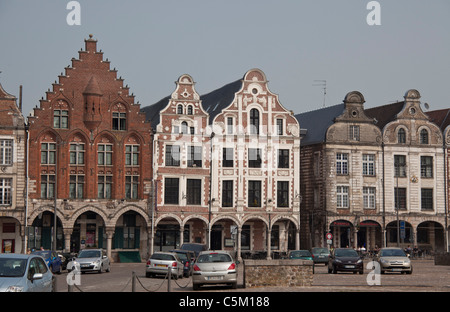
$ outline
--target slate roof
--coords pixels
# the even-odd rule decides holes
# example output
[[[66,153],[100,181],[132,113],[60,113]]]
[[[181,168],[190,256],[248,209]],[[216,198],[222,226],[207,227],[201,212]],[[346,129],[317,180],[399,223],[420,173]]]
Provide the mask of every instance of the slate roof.
[[[400,101],[402,102],[398,102],[381,106],[376,107],[364,110],[365,114],[370,118],[376,118],[376,125],[382,130],[389,122],[393,121],[397,118],[397,114],[400,113],[404,106],[404,101]]]
[[[450,124],[450,109],[446,108],[448,109],[443,109],[439,110],[424,112],[430,117],[430,121],[435,123],[441,130],[442,131],[444,131],[446,127]]]
[[[149,106],[148,106],[141,108],[141,112],[145,113],[145,117],[146,121],[149,121],[153,130],[156,131],[156,127],[160,122],[160,111],[164,109],[168,104],[171,97],[172,96],[167,96],[156,103]]]

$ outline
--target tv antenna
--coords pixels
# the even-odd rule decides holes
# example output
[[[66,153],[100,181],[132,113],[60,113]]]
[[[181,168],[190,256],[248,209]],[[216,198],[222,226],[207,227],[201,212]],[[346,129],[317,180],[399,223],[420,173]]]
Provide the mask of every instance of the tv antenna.
[[[322,87],[323,91],[323,107],[327,106],[326,105],[326,88],[327,88],[326,84],[326,80],[314,80],[314,82],[313,86],[317,86]]]

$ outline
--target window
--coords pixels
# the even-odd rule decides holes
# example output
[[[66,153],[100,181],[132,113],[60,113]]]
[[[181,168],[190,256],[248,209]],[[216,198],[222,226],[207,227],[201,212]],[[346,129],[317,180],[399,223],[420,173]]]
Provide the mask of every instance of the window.
[[[394,163],[395,173],[395,177],[406,177],[406,156],[404,155],[394,155]]]
[[[376,198],[375,196],[376,188],[372,187],[363,187],[363,196],[364,208],[367,209],[375,209],[376,207]]]
[[[168,166],[180,166],[180,146],[176,145],[167,145],[166,148],[165,161],[165,165]]]
[[[424,178],[432,178],[433,176],[433,157],[429,156],[421,156],[421,177]]]
[[[56,156],[56,144],[54,143],[41,143],[41,164],[55,164]]]
[[[233,159],[234,149],[232,148],[223,148],[223,155],[222,166],[225,167],[233,167]]]
[[[200,146],[189,146],[188,149],[188,163],[187,161],[188,167],[202,167],[202,147]]]
[[[83,197],[84,183],[84,175],[70,175],[69,192],[69,198],[72,199],[82,199]]]
[[[125,198],[128,199],[138,199],[139,181],[139,176],[135,175],[132,176],[128,175],[125,178]]]
[[[108,144],[99,144],[98,147],[98,165],[112,165],[112,145]]]
[[[395,195],[395,203],[394,203],[396,210],[397,208],[400,210],[406,210],[407,206],[406,208],[407,201],[406,203],[406,188],[396,188],[394,189]]]
[[[187,114],[189,115],[193,115],[193,109],[192,105],[189,105],[187,108]]]
[[[422,129],[420,132],[420,144],[428,144],[429,142],[428,131],[426,129]]]
[[[261,162],[262,164],[260,149],[250,148],[248,150],[248,163],[250,168],[261,168]]]
[[[84,144],[72,143],[74,144],[70,144],[70,164],[73,165],[84,165],[84,159],[85,151]]]
[[[177,178],[165,178],[164,187],[164,193],[165,195],[164,200],[165,204],[173,204],[178,205],[179,203],[179,179]]]
[[[130,166],[138,166],[139,164],[139,145],[126,145],[125,150],[125,165]]]
[[[374,176],[375,174],[375,155],[371,154],[363,154],[363,175]]]
[[[337,186],[337,208],[348,208],[349,206],[349,187],[347,186]]]
[[[177,114],[183,114],[183,107],[181,104],[177,106]]]
[[[53,126],[54,128],[67,129],[68,127],[68,110],[54,110],[54,115]]]
[[[200,179],[187,179],[186,196],[188,205],[201,205],[201,185],[202,180]]]
[[[41,175],[41,198],[44,199],[50,199],[54,198],[55,194],[55,175]]]
[[[336,173],[339,175],[347,175],[348,173],[348,154],[341,153],[337,153],[336,160]]]
[[[233,134],[233,118],[231,117],[227,117],[227,134]]]
[[[259,134],[259,111],[256,109],[251,109],[250,114],[250,134]]]
[[[261,207],[261,181],[249,181],[248,184],[248,206],[251,207]]]
[[[360,126],[350,125],[349,128],[349,140],[358,141],[360,140]]]
[[[222,207],[233,207],[233,181],[231,180],[227,180],[222,182]]]
[[[278,181],[277,184],[277,207],[289,207],[289,182],[287,181]]]
[[[287,149],[279,149],[278,152],[278,168],[289,168],[289,150]]]
[[[433,210],[433,189],[426,188],[422,188],[421,191],[421,208],[422,210],[426,210],[428,211]]]
[[[11,205],[12,203],[11,189],[12,183],[12,179],[10,178],[1,178],[0,181],[0,205]]]
[[[277,119],[276,122],[277,135],[283,135],[283,119]]]
[[[110,199],[112,196],[112,176],[108,175],[99,175],[98,178],[98,198],[101,199]]]
[[[12,165],[12,161],[13,141],[11,140],[0,140],[0,165]]]
[[[126,130],[126,113],[113,112],[112,125],[112,130]]]
[[[406,133],[405,129],[401,128],[398,131],[397,136],[397,140],[399,144],[405,144],[406,142]]]
[[[188,134],[188,126],[187,122],[182,122],[181,127],[181,133],[186,134]]]

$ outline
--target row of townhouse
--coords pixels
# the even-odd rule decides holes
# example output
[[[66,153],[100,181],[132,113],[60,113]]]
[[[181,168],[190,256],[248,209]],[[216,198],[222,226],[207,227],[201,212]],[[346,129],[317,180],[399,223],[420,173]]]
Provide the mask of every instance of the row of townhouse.
[[[0,238],[3,252],[24,252],[30,247],[74,251],[89,247],[103,247],[114,260],[141,259],[154,251],[175,249],[186,242],[202,243],[213,249],[234,250],[238,258],[253,255],[268,259],[288,250],[326,245],[325,232],[334,233],[333,246],[385,245],[396,244],[397,230],[402,243],[421,244],[434,249],[443,249],[447,244],[447,169],[446,160],[448,140],[443,140],[447,119],[443,117],[447,110],[423,114],[419,104],[419,92],[412,90],[407,93],[404,102],[363,110],[364,97],[358,92],[348,93],[343,104],[297,115],[284,108],[276,95],[269,90],[265,74],[259,69],[249,70],[242,78],[202,96],[196,92],[194,79],[186,73],[177,79],[173,93],[154,104],[141,108],[108,61],[97,48],[97,41],[90,36],[85,41],[85,47],[53,84],[25,122],[16,98],[0,88],[0,114],[0,153],[1,171]],[[394,201],[400,206],[397,219]]]

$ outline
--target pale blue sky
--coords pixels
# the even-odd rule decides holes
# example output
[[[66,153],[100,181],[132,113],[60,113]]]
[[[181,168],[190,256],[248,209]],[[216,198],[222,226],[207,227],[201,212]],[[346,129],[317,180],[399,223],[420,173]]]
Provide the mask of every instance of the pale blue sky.
[[[58,76],[84,46],[84,40],[92,33],[104,55],[117,70],[143,107],[154,103],[173,92],[177,78],[186,73],[195,78],[197,92],[204,94],[243,77],[247,70],[257,67],[266,73],[271,91],[277,94],[285,107],[299,113],[321,108],[323,103],[323,90],[318,86],[313,86],[315,80],[327,80],[326,106],[341,103],[347,92],[355,90],[362,92],[366,99],[366,108],[401,100],[408,89],[418,89],[422,95],[422,103],[429,103],[431,110],[450,107],[450,102],[446,93],[450,86],[450,0],[379,0],[381,7],[381,26],[369,26],[366,22],[368,0],[221,0],[169,0],[153,1],[81,0],[81,26],[69,26],[66,22],[68,0],[0,0],[0,82],[8,92],[18,96],[19,84],[23,85],[24,114],[28,115]]]

